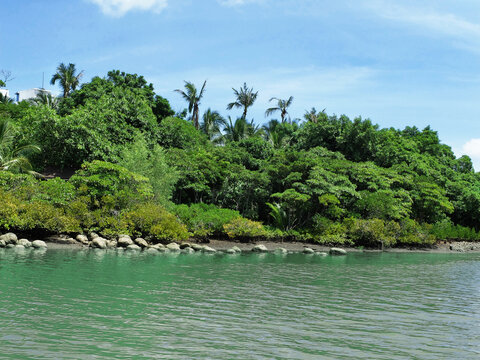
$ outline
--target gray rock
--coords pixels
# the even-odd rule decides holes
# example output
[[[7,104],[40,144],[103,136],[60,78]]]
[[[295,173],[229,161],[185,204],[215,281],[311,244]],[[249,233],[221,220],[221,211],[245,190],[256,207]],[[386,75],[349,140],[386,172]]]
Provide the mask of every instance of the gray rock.
[[[209,253],[213,253],[217,252],[216,250],[208,246],[204,246],[203,248],[203,252]]]
[[[107,248],[111,248],[110,249],[118,247],[117,246],[117,241],[115,240],[111,240],[107,242]]]
[[[136,238],[134,241],[136,245],[140,246],[142,248],[147,248],[148,246],[148,244],[145,239],[141,238]]]
[[[288,253],[287,249],[283,248],[277,248],[275,251],[275,253],[280,254],[286,254]]]
[[[32,246],[37,249],[43,249],[47,248],[47,244],[44,241],[40,240],[35,240],[32,242]]]
[[[90,232],[89,234],[89,238],[92,240],[99,236],[98,234],[94,232]]]
[[[96,237],[91,241],[90,246],[95,248],[102,249],[106,249],[107,247],[108,241],[105,239],[100,237]]]
[[[267,252],[268,250],[265,245],[261,244],[254,246],[252,249],[253,252]]]
[[[126,249],[130,251],[141,251],[141,247],[135,244],[130,244],[132,245],[128,245]]]
[[[23,250],[25,249],[25,246],[17,244],[18,245],[13,246],[16,248],[14,249]]]
[[[237,254],[237,252],[232,248],[228,249],[226,251],[227,254]]]
[[[0,240],[0,248],[2,248],[6,246],[6,242],[4,240]]]
[[[183,252],[188,254],[195,253],[195,250],[192,248],[190,247],[186,247],[182,249],[182,253]]]
[[[145,250],[147,253],[154,254],[158,254],[159,252],[156,248],[152,247],[149,248]]]
[[[197,244],[192,244],[191,247],[192,248],[196,251],[202,251],[204,247],[203,245]]]
[[[165,246],[163,244],[159,243],[157,244],[151,245],[150,248],[153,248],[157,250],[164,249],[165,249]]]
[[[339,248],[331,248],[329,251],[330,255],[347,255],[347,251],[343,249]]]
[[[306,247],[305,249],[304,247],[303,253],[306,254],[314,254],[315,252],[314,250],[308,247]]]
[[[450,244],[450,250],[460,252],[465,252],[475,250],[480,250],[480,243],[466,242],[454,242]]]
[[[11,243],[10,243],[6,245],[6,248],[15,248],[16,245],[15,245]]]
[[[326,256],[329,255],[325,252],[316,252],[315,254],[319,256]]]
[[[76,241],[82,243],[84,245],[88,245],[89,241],[88,242],[88,237],[86,235],[80,234],[76,236]]]
[[[16,235],[17,234],[11,233],[7,233],[5,234],[0,236],[0,240],[4,240],[7,245],[10,244],[17,244],[18,239]]]
[[[127,235],[120,235],[117,242],[119,247],[127,247],[134,244],[133,240]]]
[[[21,245],[25,247],[25,248],[29,248],[32,247],[32,243],[27,239],[20,239],[19,241],[18,239],[17,245]]]
[[[180,249],[184,249],[188,247],[192,248],[191,247],[193,246],[189,243],[185,242],[186,243],[181,243],[180,245]]]
[[[171,251],[180,251],[180,246],[176,243],[168,243],[170,244],[166,245],[166,248]]]
[[[242,251],[239,247],[235,246],[231,248],[233,250],[238,253],[241,253]]]

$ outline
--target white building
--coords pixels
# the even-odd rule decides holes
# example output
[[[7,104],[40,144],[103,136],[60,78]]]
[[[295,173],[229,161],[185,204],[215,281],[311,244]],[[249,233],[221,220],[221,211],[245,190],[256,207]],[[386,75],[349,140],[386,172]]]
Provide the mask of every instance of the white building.
[[[43,89],[37,88],[31,88],[33,89],[23,90],[15,93],[15,100],[17,103],[26,100],[30,99],[35,98],[41,93],[50,94],[51,96],[51,91]]]
[[[7,89],[0,89],[0,93],[3,97],[7,97],[8,99],[9,95],[9,90]]]

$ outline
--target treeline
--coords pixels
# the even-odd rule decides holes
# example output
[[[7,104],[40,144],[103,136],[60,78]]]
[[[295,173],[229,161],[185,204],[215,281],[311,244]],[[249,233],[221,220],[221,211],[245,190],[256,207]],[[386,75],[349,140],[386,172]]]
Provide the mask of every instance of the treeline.
[[[466,156],[456,159],[450,147],[440,143],[437,133],[429,128],[381,129],[369,120],[332,115],[313,109],[305,114],[302,120],[291,120],[287,110],[294,99],[272,98],[272,107],[265,110],[267,115],[278,114],[279,118],[261,126],[248,119],[248,110],[258,95],[245,84],[233,93],[234,101],[226,106],[241,109],[243,115],[234,120],[210,109],[200,113],[201,101],[206,84],[199,89],[189,82],[178,92],[188,102],[185,111],[176,115],[166,99],[158,95],[142,76],[112,70],[105,78],[97,77],[64,93],[61,99],[41,98],[18,104],[0,103],[0,118],[11,128],[1,145],[4,172],[0,172],[0,202],[0,227],[20,231],[73,232],[94,230],[107,236],[121,233],[140,234],[153,240],[220,237],[243,239],[265,238],[312,241],[328,244],[345,244],[365,246],[431,244],[438,239],[478,240],[480,225],[480,175],[474,172],[471,160]],[[26,161],[13,161],[28,158],[34,170],[43,174],[59,169],[76,174],[68,180],[54,179],[37,179],[33,176],[13,173],[29,170]]]

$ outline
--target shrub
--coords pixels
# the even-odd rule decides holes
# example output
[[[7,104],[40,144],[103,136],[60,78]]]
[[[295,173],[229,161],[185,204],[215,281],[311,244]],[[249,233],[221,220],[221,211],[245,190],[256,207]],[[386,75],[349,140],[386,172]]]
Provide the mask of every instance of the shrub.
[[[153,203],[148,203],[135,206],[133,209],[122,214],[122,219],[129,233],[136,236],[142,236],[151,238],[152,240],[161,241],[180,241],[188,239],[190,235],[185,225],[180,223],[176,217],[176,216],[170,213],[161,206]]]
[[[237,238],[241,239],[248,238],[252,238],[266,236],[267,234],[262,224],[262,223],[254,221],[240,217],[238,217],[223,225],[224,230],[230,238]]]
[[[57,208],[51,204],[36,201],[38,202],[26,203],[22,203],[19,209],[19,217],[17,227],[20,230],[33,230],[37,231],[42,230],[50,233],[71,232],[76,232],[81,231],[80,223],[74,218],[66,215],[62,208]]]
[[[396,237],[400,227],[394,222],[386,222],[380,219],[355,219],[351,218],[344,221],[348,229],[348,234],[352,241],[357,245],[374,246],[378,246],[382,244],[387,247],[396,244]]]

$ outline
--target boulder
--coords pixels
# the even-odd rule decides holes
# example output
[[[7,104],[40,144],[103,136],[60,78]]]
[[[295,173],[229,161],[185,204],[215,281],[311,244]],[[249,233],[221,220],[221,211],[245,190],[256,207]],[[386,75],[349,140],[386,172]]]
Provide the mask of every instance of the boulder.
[[[166,245],[166,248],[171,251],[180,251],[180,246],[176,243],[168,243],[170,244]]]
[[[90,232],[89,235],[90,240],[92,240],[99,236],[98,234],[94,232]]]
[[[157,244],[153,244],[155,245],[150,246],[150,248],[153,248],[157,250],[164,249],[165,249],[165,246],[163,244],[159,243]]]
[[[112,249],[117,247],[117,241],[115,240],[111,240],[107,242],[107,248],[108,248]]]
[[[304,247],[303,253],[306,254],[314,254],[315,252],[314,250],[308,247],[306,247],[305,249]]]
[[[193,249],[196,251],[202,251],[204,247],[203,245],[197,244],[192,244],[191,247]]]
[[[216,250],[208,246],[204,246],[203,248],[203,252],[209,253],[213,253],[217,252]]]
[[[134,241],[136,245],[140,246],[142,248],[147,248],[148,246],[148,244],[145,239],[141,238],[136,238]]]
[[[102,249],[106,249],[108,243],[106,239],[99,237],[95,237],[90,244],[90,246],[95,248]]]
[[[130,244],[132,245],[128,245],[126,249],[130,251],[141,251],[141,247],[135,244]]]
[[[237,252],[232,248],[228,249],[226,251],[227,254],[237,254]]]
[[[86,235],[80,234],[78,235],[77,235],[75,239],[76,239],[77,242],[79,242],[84,245],[88,245],[89,241],[88,242],[88,237]]]
[[[0,248],[2,248],[6,246],[6,244],[4,240],[0,240]]]
[[[6,245],[6,248],[15,248],[16,245],[15,245],[11,243],[10,243]]]
[[[286,254],[288,253],[287,249],[283,248],[277,248],[275,251],[275,253],[280,254]]]
[[[119,247],[127,247],[134,244],[133,240],[127,235],[120,235],[117,242]]]
[[[330,255],[347,255],[347,251],[343,249],[339,248],[331,248],[329,251]]]
[[[190,247],[192,247],[190,243],[185,242],[180,244],[180,249],[184,249],[188,247],[192,248]]]
[[[265,245],[261,244],[257,245],[255,245],[252,249],[253,252],[267,252],[268,250]]]
[[[325,252],[316,252],[315,255],[322,256],[326,256],[329,255]]]
[[[16,250],[24,250],[25,248],[25,246],[17,244],[17,245],[14,246]]]
[[[155,248],[154,247],[150,247],[144,251],[148,252],[146,253],[154,254],[158,254],[159,251]]]
[[[16,235],[13,233],[7,233],[5,234],[0,236],[0,240],[4,240],[6,245],[11,244],[17,244],[18,239]]]
[[[183,252],[188,254],[195,253],[195,250],[192,248],[190,247],[186,247],[182,249],[182,253]]]
[[[20,239],[19,241],[18,239],[17,245],[21,245],[25,247],[25,248],[29,248],[32,247],[32,243],[27,239]]]
[[[34,240],[32,243],[33,248],[39,249],[43,249],[47,248],[47,244],[44,241],[40,240]]]
[[[233,250],[238,253],[241,253],[242,251],[239,247],[235,246],[231,248]]]

